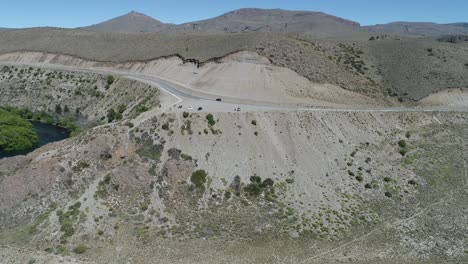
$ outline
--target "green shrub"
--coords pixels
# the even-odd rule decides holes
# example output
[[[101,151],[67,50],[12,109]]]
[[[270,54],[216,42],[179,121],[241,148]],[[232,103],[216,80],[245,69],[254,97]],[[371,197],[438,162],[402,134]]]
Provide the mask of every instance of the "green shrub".
[[[81,254],[85,253],[88,249],[86,245],[80,244],[80,245],[74,248],[73,251],[73,252],[77,254]]]
[[[264,180],[262,184],[263,184],[264,187],[270,187],[274,185],[274,180],[270,179],[272,178],[268,178]]]
[[[212,114],[208,114],[206,117],[207,121],[208,119],[208,123],[210,126],[214,126],[216,123]]]
[[[407,150],[405,149],[400,149],[399,152],[401,156],[405,156],[407,154]]]
[[[187,112],[183,112],[183,116],[184,118],[188,118],[189,117],[189,113]]]
[[[122,104],[118,106],[117,109],[118,113],[122,113],[126,111],[127,107],[127,106]]]
[[[204,184],[206,183],[207,173],[203,170],[198,170],[194,172],[193,173],[191,177],[191,182],[198,188],[204,188]]]
[[[398,144],[400,148],[406,148],[407,145],[405,140],[400,140],[399,142],[398,140]]]
[[[73,172],[77,173],[82,171],[82,170],[90,167],[89,163],[85,162],[87,161],[81,161],[81,160],[73,167],[72,168]]]
[[[253,120],[252,119],[251,124],[256,126],[257,125],[257,121],[256,120]]]
[[[253,196],[257,196],[261,194],[263,191],[263,189],[261,185],[256,182],[251,182],[253,183],[248,184],[244,189],[247,193]]]
[[[140,114],[149,110],[149,109],[146,105],[142,104],[143,105],[139,105],[136,110],[138,114]]]
[[[188,160],[192,160],[192,157],[189,155],[182,153],[180,156],[182,159],[188,161]]]
[[[356,180],[360,182],[364,181],[363,180],[363,177],[361,175],[357,175],[359,176],[356,176]]]
[[[60,104],[57,104],[55,107],[55,111],[57,114],[61,114],[62,112],[62,108]]]
[[[144,203],[146,204],[142,204],[140,207],[141,210],[143,211],[147,211],[148,209],[148,204]]]
[[[253,183],[257,183],[260,184],[261,182],[261,178],[262,177],[255,175],[250,177],[250,181]]]
[[[267,194],[269,194],[271,190],[271,188],[274,184],[274,181],[270,178],[265,179],[263,182],[260,176],[255,175],[250,177],[250,179],[251,183],[247,185],[244,189],[246,193],[252,196],[259,196],[262,192],[267,191]]]
[[[110,75],[108,76],[107,77],[107,84],[109,85],[113,84],[115,80],[114,76]]]
[[[117,119],[117,112],[113,109],[112,108],[108,110],[107,115],[108,122],[110,123]]]

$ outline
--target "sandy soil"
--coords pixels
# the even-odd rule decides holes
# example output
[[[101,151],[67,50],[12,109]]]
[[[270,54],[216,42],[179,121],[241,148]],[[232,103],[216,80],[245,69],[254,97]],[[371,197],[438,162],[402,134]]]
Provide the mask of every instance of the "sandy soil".
[[[439,92],[431,95],[423,99],[419,102],[421,106],[449,106],[455,108],[468,108],[468,89],[452,89]]]
[[[290,69],[274,66],[266,58],[251,52],[241,52],[228,56],[217,63],[213,62],[198,68],[192,63],[183,63],[178,57],[173,57],[145,62],[124,63],[118,64],[92,62],[68,56],[29,52],[27,53],[14,53],[0,55],[0,61],[5,63],[55,65],[60,65],[91,69],[111,69],[129,73],[139,73],[160,78],[174,83],[189,91],[200,94],[209,95],[214,98],[219,97],[237,98],[241,100],[281,104],[297,104],[329,107],[352,106],[373,106],[385,104],[374,99],[358,93],[346,90],[331,84],[319,84],[311,82]]]

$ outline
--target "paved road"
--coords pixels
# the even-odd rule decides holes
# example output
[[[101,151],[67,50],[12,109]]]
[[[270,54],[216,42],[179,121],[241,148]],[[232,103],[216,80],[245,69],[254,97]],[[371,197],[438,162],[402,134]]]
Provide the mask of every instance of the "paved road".
[[[259,101],[242,98],[228,97],[192,89],[181,84],[155,75],[137,73],[108,68],[84,68],[52,64],[34,63],[22,63],[0,62],[0,65],[25,66],[30,66],[69,71],[119,75],[129,79],[140,81],[158,87],[163,91],[175,97],[177,101],[165,107],[165,109],[170,108],[174,105],[179,104],[185,101],[190,105],[201,105],[199,106],[211,105],[215,110],[224,111],[232,111],[239,106],[244,111],[253,111],[257,110],[272,111],[306,111],[329,112],[468,112],[468,107],[464,108],[452,108],[448,107],[440,108],[406,108],[402,107],[396,108],[372,107],[365,107],[361,106],[357,107],[329,108],[299,105],[287,104],[283,104],[275,102]],[[216,101],[217,98],[222,98],[221,102]]]

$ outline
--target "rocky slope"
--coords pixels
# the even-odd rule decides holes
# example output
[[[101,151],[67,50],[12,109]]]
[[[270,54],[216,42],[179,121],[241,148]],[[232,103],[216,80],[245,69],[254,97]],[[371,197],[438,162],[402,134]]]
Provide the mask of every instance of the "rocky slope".
[[[243,113],[165,112],[158,105],[159,92],[155,88],[119,78],[106,90],[103,76],[82,73],[78,74],[31,68],[10,68],[2,72],[0,89],[5,98],[2,103],[39,110],[47,109],[40,103],[51,95],[54,102],[66,103],[70,109],[82,108],[89,125],[94,123],[96,105],[103,109],[124,104],[131,106],[149,96],[154,99],[145,118],[134,115],[130,106],[120,120],[106,125],[107,119],[77,137],[45,146],[28,155],[0,160],[0,242],[12,246],[19,245],[59,255],[86,256],[91,262],[102,263],[127,262],[146,263],[150,257],[165,262],[219,263],[228,261],[288,263],[347,260],[356,263],[381,261],[398,263],[403,260],[433,262],[466,260],[464,214],[447,214],[447,210],[457,212],[466,211],[467,151],[467,115],[463,113],[319,112],[299,111],[247,112]],[[104,95],[95,97],[93,85]],[[47,85],[48,75],[52,84]],[[277,242],[283,245],[279,251]]]

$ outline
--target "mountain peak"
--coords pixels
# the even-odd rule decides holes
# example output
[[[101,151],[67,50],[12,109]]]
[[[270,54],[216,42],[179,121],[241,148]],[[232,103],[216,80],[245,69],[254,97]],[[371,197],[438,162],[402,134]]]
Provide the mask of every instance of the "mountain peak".
[[[129,13],[124,16],[139,17],[144,17],[151,18],[151,17],[145,14],[135,11],[130,11]]]
[[[165,24],[151,17],[141,13],[134,11],[132,11],[127,14],[105,21],[101,23],[86,27],[84,29],[96,31],[126,32],[159,32]]]

